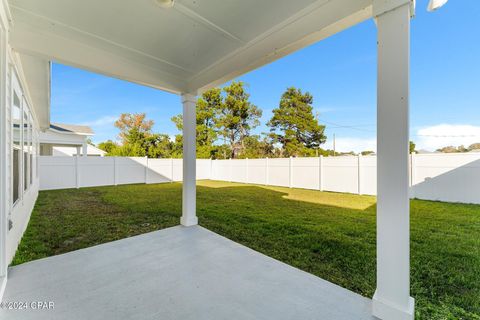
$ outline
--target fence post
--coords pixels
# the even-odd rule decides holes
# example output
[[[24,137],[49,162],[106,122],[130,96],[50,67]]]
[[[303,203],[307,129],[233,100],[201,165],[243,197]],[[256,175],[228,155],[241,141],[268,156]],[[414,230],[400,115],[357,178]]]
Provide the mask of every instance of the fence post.
[[[170,160],[172,161],[170,161],[171,169],[171,181],[169,182],[173,183],[174,181],[174,161],[173,156]]]
[[[323,155],[320,155],[319,158],[319,191],[323,191]]]
[[[361,189],[361,160],[362,156],[360,152],[357,157],[358,174],[357,177],[357,192],[360,196],[362,194]]]
[[[249,183],[249,160],[250,159],[246,158],[246,181],[244,182]]]
[[[289,188],[292,188],[292,156],[290,156],[289,159]]]
[[[79,155],[76,155],[75,160],[75,168],[76,184],[76,188],[79,189],[80,187],[80,182],[79,165]]]
[[[145,184],[149,183],[148,182],[148,156],[145,156]]]
[[[269,159],[270,158],[266,157],[265,166],[265,185],[268,185],[269,180],[268,182],[269,166]]]
[[[113,158],[113,174],[114,186],[117,186],[117,158],[115,155]]]
[[[232,158],[230,158],[229,161],[229,182],[232,182]]]

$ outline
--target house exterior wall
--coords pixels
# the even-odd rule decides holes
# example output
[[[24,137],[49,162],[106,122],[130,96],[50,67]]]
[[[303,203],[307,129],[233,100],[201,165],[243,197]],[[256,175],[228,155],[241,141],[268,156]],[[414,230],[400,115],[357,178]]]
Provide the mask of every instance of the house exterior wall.
[[[0,298],[2,297],[6,286],[7,270],[7,215],[9,207],[8,204],[9,199],[8,170],[9,163],[8,158],[8,137],[10,136],[8,110],[8,102],[9,81],[7,74],[7,49],[8,21],[3,2],[0,6]]]
[[[7,137],[7,158],[9,161],[7,173],[9,190],[8,191],[8,203],[10,207],[8,214],[7,253],[7,263],[10,263],[15,253],[16,249],[27,226],[35,202],[38,195],[39,185],[39,176],[37,170],[37,162],[39,150],[38,137],[39,131],[37,122],[26,95],[25,85],[20,82],[17,75],[19,71],[17,63],[14,58],[14,53],[10,51],[9,58],[8,79],[10,79],[10,85],[7,91],[9,94],[7,106],[7,116],[8,114],[7,127],[9,130]],[[13,139],[15,135],[13,128],[12,109],[15,95],[20,96],[22,115],[27,115],[27,120],[22,116],[22,124],[24,128],[27,121],[30,127],[27,131],[23,130],[19,137],[21,148],[19,151],[22,156],[19,160],[19,178],[20,185],[19,198],[14,204],[13,193],[14,183],[13,172],[14,168]]]
[[[2,60],[2,66],[0,70],[0,90],[2,94],[1,115],[0,119],[2,131],[0,136],[1,144],[0,161],[2,169],[0,189],[2,207],[0,224],[2,228],[1,233],[0,249],[1,253],[0,260],[0,279],[6,276],[6,267],[12,260],[22,236],[26,228],[38,194],[39,186],[38,163],[37,163],[39,148],[38,142],[39,126],[31,101],[26,84],[20,79],[24,79],[22,67],[18,56],[8,44],[8,9],[3,1],[0,5],[0,34],[2,38],[0,49]],[[14,185],[17,181],[18,199],[14,202]],[[18,169],[18,174],[14,173],[14,169]],[[13,108],[14,103],[20,108]],[[15,111],[16,117],[11,116]],[[18,165],[13,165],[15,160]],[[13,179],[15,174],[18,179]]]

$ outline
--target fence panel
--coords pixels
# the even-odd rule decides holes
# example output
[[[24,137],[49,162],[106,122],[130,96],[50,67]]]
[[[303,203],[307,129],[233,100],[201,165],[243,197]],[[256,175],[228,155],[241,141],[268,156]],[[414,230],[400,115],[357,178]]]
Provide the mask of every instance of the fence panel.
[[[173,181],[182,181],[183,179],[183,160],[181,159],[173,159]]]
[[[353,156],[341,156],[337,157],[323,157],[322,179],[323,181],[323,190],[328,191],[341,192],[354,193],[358,193],[358,158]]]
[[[329,191],[375,195],[377,190],[376,179],[376,156],[343,156],[339,157],[257,159],[223,160],[197,159],[197,179],[207,179],[257,184],[322,190]],[[156,159],[117,157],[73,157],[43,156],[39,158],[40,189],[44,190],[137,183],[159,183],[172,181],[182,181],[183,170],[182,159]],[[422,199],[471,203],[480,203],[480,153],[460,153],[456,154],[423,154],[411,156],[410,180],[412,185],[410,196]]]
[[[172,169],[173,159],[149,159],[148,164],[147,183],[156,183],[171,182],[173,177],[173,171]]]
[[[197,159],[196,162],[196,179],[199,180],[203,180],[210,179],[212,174],[211,170],[212,168],[212,160],[208,159]]]
[[[72,157],[62,157],[40,156],[39,159],[39,163],[40,171],[39,169],[40,190],[65,189],[76,187],[76,158]]]
[[[377,183],[376,156],[362,156],[359,160],[360,166],[359,179],[360,177],[359,186],[360,190],[360,194],[372,195],[376,195],[377,189]]]
[[[248,162],[248,183],[257,184],[266,184],[267,180],[266,181],[267,177],[266,175],[267,171],[266,165],[267,161],[266,159],[249,159]]]
[[[467,153],[465,154],[426,154],[414,155],[413,159],[414,165],[412,173],[412,181],[413,183],[411,195],[420,199],[470,203],[480,203],[480,153]]]
[[[268,159],[268,177],[267,184],[269,185],[289,187],[290,179],[290,175],[289,168],[290,158],[274,158],[272,159]]]
[[[116,160],[112,157],[77,157],[78,165],[78,175],[79,179],[78,186],[79,187],[106,186],[115,184],[115,178],[114,161]]]
[[[320,170],[319,166],[320,162],[319,158],[291,158],[291,187],[298,188],[313,189],[320,190]]]
[[[122,184],[145,183],[147,180],[148,171],[147,168],[147,158],[143,157],[116,157],[115,160],[116,184]],[[85,159],[89,159],[88,157]]]
[[[229,161],[230,171],[231,177],[231,181],[236,182],[244,183],[248,183],[247,178],[247,160],[243,159],[239,159],[237,160],[233,160]]]

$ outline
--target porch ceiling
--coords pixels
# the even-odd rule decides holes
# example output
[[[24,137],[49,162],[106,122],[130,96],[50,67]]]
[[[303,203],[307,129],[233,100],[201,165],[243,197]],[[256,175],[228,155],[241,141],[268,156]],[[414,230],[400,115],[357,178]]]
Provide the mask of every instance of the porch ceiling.
[[[13,48],[18,51],[33,54],[74,66],[177,93],[201,90],[227,81],[234,77],[256,68],[371,17],[371,0],[224,0],[176,0],[173,8],[166,9],[158,6],[154,0],[119,1],[115,0],[9,0],[13,18],[13,24],[10,41]]]
[[[54,310],[10,310],[0,309],[0,318],[5,320],[40,319],[88,319],[92,320],[125,319],[243,319],[315,319],[360,320],[373,319],[370,309],[371,301],[352,292],[256,252],[198,226],[188,228],[179,226],[24,264],[9,269],[9,276],[4,301],[54,301]]]

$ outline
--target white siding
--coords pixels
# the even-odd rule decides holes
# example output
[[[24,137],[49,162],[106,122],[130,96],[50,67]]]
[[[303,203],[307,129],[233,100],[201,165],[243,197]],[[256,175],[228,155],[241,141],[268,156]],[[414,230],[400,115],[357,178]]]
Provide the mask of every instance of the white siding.
[[[8,218],[11,222],[12,227],[7,234],[7,262],[10,263],[16,251],[17,247],[26,228],[38,194],[39,186],[39,182],[38,178],[34,173],[32,176],[32,184],[28,186],[26,192],[22,189],[19,201],[14,206],[12,203],[12,187],[13,183],[12,174],[13,167],[12,162],[12,121],[11,117],[13,96],[12,95],[13,88],[12,83],[16,83],[16,87],[18,87],[21,100],[25,100],[21,97],[26,95],[25,85],[19,81],[16,74],[17,70],[15,60],[11,54],[9,56],[10,66],[7,71],[6,95],[7,103],[7,137],[4,138],[7,140],[7,159],[8,163],[7,178],[7,195],[9,206]],[[32,129],[32,136],[39,134],[37,119],[32,118],[33,122]],[[23,182],[24,168],[23,163],[20,167],[20,180]]]

